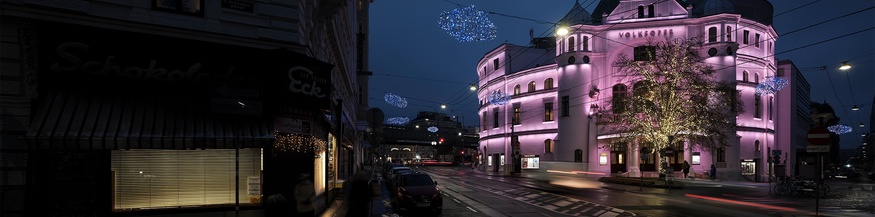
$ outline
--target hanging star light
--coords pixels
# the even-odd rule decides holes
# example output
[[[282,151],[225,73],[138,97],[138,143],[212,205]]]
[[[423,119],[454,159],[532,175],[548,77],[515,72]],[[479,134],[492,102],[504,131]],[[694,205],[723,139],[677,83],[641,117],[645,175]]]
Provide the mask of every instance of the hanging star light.
[[[488,100],[490,104],[497,105],[502,105],[507,104],[510,98],[511,97],[504,93],[497,90],[495,90],[488,96]]]
[[[496,26],[489,20],[486,12],[474,8],[474,4],[469,7],[458,7],[450,11],[445,11],[441,13],[439,20],[439,26],[460,42],[480,41],[491,40],[496,37]]]
[[[852,130],[852,128],[848,126],[840,124],[836,125],[830,126],[828,128],[829,131],[837,134],[841,134],[850,133]]]
[[[774,77],[768,76],[765,80],[757,85],[756,90],[756,95],[761,95],[774,94],[785,87],[789,83],[786,79],[778,77]]]
[[[387,93],[384,97],[384,100],[391,105],[401,108],[403,108],[407,106],[407,104],[408,104],[406,99],[402,97],[391,93]]]
[[[427,128],[428,130],[429,131],[433,133],[436,133],[438,130],[438,128],[434,126],[429,126],[431,127]]]
[[[388,124],[401,125],[407,125],[405,124],[409,123],[409,118],[405,117],[391,117],[393,118],[389,118],[387,121]]]

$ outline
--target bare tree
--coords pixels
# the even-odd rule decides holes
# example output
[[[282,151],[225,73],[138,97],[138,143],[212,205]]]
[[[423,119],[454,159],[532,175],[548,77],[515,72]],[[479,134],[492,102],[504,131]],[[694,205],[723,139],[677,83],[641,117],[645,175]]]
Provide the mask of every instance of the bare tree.
[[[618,73],[625,77],[632,89],[631,93],[616,95],[610,100],[613,121],[606,127],[613,133],[621,135],[614,144],[623,144],[634,141],[650,145],[653,151],[665,149],[667,147],[680,148],[683,140],[689,141],[691,145],[704,147],[709,150],[730,146],[729,139],[735,137],[735,116],[744,112],[734,81],[721,81],[712,67],[704,62],[704,58],[699,54],[702,42],[696,39],[667,40],[657,43],[650,42],[645,46],[636,47],[633,59],[623,54],[613,65],[619,69]],[[674,145],[669,144],[669,137],[673,138]]]

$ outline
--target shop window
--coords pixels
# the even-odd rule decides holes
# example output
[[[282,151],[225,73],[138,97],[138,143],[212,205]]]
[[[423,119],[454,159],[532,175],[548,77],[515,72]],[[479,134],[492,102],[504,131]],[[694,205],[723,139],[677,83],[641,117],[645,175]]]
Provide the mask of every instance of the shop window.
[[[235,149],[178,150],[145,149],[143,150],[111,150],[111,165],[113,200],[113,210],[120,210],[174,208],[186,206],[219,206],[223,205],[234,206],[236,199],[236,195],[240,195],[240,204],[260,204],[261,195],[261,164],[262,158],[260,149],[240,149],[239,169],[239,182],[242,187],[235,193]]]
[[[544,103],[544,122],[552,121],[554,120],[553,109],[553,103],[551,102],[548,102]]]
[[[160,11],[164,11],[190,15],[203,16],[203,0],[153,0],[152,9]]]

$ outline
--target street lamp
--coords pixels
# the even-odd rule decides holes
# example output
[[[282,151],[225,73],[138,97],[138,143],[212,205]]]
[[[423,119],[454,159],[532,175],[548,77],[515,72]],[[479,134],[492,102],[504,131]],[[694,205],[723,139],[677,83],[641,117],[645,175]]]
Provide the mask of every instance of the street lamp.
[[[853,67],[847,62],[849,61],[843,61],[840,67],[838,68],[841,70],[847,70]]]
[[[564,36],[568,34],[569,32],[568,28],[566,27],[559,27],[561,28],[557,29],[556,34],[560,36]]]
[[[856,111],[860,110],[860,107],[858,105],[854,105],[851,109],[852,111]]]
[[[446,109],[446,104],[441,104],[441,109]]]
[[[473,84],[471,84],[469,89],[472,91],[474,91],[478,88]]]

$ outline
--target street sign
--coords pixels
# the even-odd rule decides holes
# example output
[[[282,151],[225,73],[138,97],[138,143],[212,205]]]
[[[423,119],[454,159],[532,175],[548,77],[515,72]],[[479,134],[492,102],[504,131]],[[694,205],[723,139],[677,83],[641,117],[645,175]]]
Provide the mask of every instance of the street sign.
[[[820,146],[825,146],[830,144],[830,133],[826,127],[817,127],[810,129],[807,135],[807,139],[811,145]]]
[[[830,152],[830,146],[824,145],[808,145],[806,149],[807,152],[811,153],[826,152]]]

